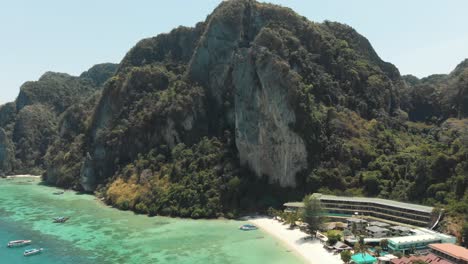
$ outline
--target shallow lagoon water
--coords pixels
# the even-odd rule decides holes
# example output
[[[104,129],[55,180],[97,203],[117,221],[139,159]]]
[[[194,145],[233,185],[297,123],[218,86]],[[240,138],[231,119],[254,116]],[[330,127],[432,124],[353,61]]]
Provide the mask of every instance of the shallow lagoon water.
[[[298,257],[286,249],[280,242],[260,230],[248,232],[237,230],[243,222],[226,220],[190,220],[161,217],[149,217],[113,209],[99,202],[92,195],[82,195],[69,191],[62,195],[52,195],[58,189],[40,184],[39,180],[27,178],[0,179],[0,243],[6,244],[9,240],[24,239],[33,239],[33,245],[29,247],[10,249],[0,245],[0,263],[18,263],[39,264],[72,263],[76,264],[99,263],[169,263],[193,264],[198,263],[224,263],[228,264],[267,263],[285,263],[298,264],[303,262]],[[22,255],[23,249],[41,246],[45,251],[39,255],[28,257]],[[55,224],[50,220],[57,216],[71,216],[70,220],[64,224]]]

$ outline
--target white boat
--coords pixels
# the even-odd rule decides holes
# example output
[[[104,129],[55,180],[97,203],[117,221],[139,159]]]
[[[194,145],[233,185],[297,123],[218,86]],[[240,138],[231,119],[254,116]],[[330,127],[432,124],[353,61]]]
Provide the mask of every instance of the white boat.
[[[70,217],[55,217],[57,218],[53,218],[53,222],[56,223],[64,223],[70,219]]]
[[[33,242],[30,240],[16,240],[14,241],[10,241],[7,245],[7,247],[17,247],[29,245]]]
[[[242,225],[240,228],[240,230],[247,231],[256,230],[259,228],[254,225],[248,224],[244,224],[246,225]]]
[[[29,256],[41,253],[43,250],[43,248],[38,248],[40,249],[28,249],[24,251],[24,256]]]

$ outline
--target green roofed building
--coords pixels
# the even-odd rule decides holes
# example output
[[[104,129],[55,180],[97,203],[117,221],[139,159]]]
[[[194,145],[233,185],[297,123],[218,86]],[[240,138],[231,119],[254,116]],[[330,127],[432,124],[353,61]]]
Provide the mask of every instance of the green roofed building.
[[[376,258],[367,253],[357,253],[359,254],[354,254],[351,258],[352,262],[350,263],[363,264],[372,264],[376,262],[377,260]]]

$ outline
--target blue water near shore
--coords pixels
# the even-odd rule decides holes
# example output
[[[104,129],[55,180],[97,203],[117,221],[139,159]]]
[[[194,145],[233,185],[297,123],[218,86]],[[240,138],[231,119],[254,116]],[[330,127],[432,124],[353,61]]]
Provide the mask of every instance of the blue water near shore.
[[[0,248],[0,263],[9,263],[13,264],[20,263],[36,264],[75,263],[80,264],[95,263],[93,258],[86,258],[86,252],[82,252],[71,245],[57,240],[50,236],[45,236],[39,232],[22,228],[16,225],[2,221],[0,221],[0,238],[2,243],[5,243]],[[23,253],[25,249],[34,248],[32,246],[13,248],[7,248],[6,244],[9,241],[18,239],[19,238],[27,238],[34,241],[35,244],[48,246],[44,249],[44,253],[37,255],[24,258]]]
[[[41,185],[38,179],[20,179],[8,180],[0,179],[0,264],[51,264],[60,263],[87,264],[128,263],[143,264],[147,263],[182,264],[203,264],[217,263],[236,264],[275,263],[299,264],[303,261],[290,252],[278,241],[260,230],[247,232],[239,231],[238,227],[246,222],[223,220],[190,220],[159,217],[149,217],[121,211],[105,206],[90,195],[80,195],[74,192],[67,192],[63,195],[52,195],[58,189]],[[6,242],[20,239],[33,239],[33,245],[22,248],[6,248]],[[44,253],[28,257],[23,257],[23,250],[35,247],[44,249]],[[64,224],[55,224],[50,220],[57,216],[71,216],[70,220]]]

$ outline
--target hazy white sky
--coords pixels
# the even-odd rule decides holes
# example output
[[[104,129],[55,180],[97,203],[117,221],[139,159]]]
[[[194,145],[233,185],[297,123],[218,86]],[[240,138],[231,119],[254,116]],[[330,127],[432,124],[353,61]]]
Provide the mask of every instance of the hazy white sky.
[[[202,21],[222,0],[172,0],[168,1],[144,0],[127,1],[123,0],[77,0],[73,1],[53,0],[0,0],[0,104],[14,100],[22,83],[29,80],[36,80],[46,71],[58,71],[77,75],[95,64],[105,62],[119,62],[125,54],[138,40],[166,32],[179,25],[192,26]],[[468,1],[462,0],[394,0],[390,1],[358,0],[271,0],[271,2],[290,7],[300,14],[314,21],[320,22],[326,19],[346,23],[368,38],[381,57],[397,66],[402,74],[413,74],[420,77],[435,73],[449,73],[459,62],[468,57],[468,14]]]

